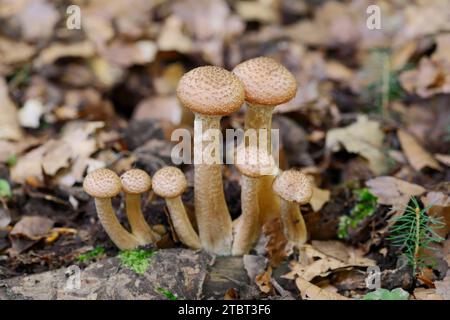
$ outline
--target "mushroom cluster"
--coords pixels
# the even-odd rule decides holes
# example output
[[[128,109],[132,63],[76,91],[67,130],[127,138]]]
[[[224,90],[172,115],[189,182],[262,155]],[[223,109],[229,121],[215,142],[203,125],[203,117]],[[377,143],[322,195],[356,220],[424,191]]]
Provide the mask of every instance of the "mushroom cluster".
[[[187,186],[187,181],[182,171],[175,167],[165,167],[156,172],[152,178],[142,170],[134,169],[125,172],[120,178],[111,170],[99,169],[89,174],[84,181],[84,190],[94,198],[100,222],[114,243],[121,249],[130,249],[158,241],[159,237],[145,221],[141,208],[141,195],[151,189],[159,196],[165,199],[174,231],[181,242],[189,248],[202,249],[217,255],[243,255],[250,251],[259,238],[262,225],[275,217],[280,217],[286,238],[300,248],[307,240],[307,231],[299,206],[308,203],[312,195],[312,180],[298,170],[281,171],[276,164],[272,153],[271,130],[273,108],[292,99],[298,90],[296,80],[286,68],[271,58],[259,57],[241,63],[231,72],[219,67],[205,66],[191,70],[180,79],[177,90],[177,96],[182,105],[194,113],[194,192],[195,212],[198,234],[189,219],[181,197]],[[254,146],[244,139],[237,149],[243,151],[244,160],[235,164],[241,175],[241,193],[242,215],[232,222],[225,199],[222,178],[222,153],[221,140],[214,136],[221,131],[220,119],[239,110],[246,102],[245,130],[256,130],[258,144]],[[126,209],[131,231],[127,231],[120,223],[115,214],[110,200],[122,191],[125,195]]]

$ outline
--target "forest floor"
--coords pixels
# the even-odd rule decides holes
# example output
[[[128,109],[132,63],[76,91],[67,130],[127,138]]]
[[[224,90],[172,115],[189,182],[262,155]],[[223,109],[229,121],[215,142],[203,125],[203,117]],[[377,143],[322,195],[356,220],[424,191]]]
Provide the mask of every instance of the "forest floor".
[[[152,175],[160,168],[171,164],[171,132],[178,127],[190,128],[192,117],[181,110],[174,91],[182,74],[206,63],[231,69],[242,61],[258,56],[272,56],[292,72],[300,85],[295,99],[276,108],[272,127],[280,129],[281,147],[280,168],[299,168],[313,177],[315,185],[312,200],[301,208],[309,234],[309,242],[299,251],[293,249],[284,237],[278,218],[264,225],[261,239],[249,255],[224,262],[201,252],[185,251],[172,232],[163,200],[150,193],[143,203],[144,216],[162,236],[155,254],[143,278],[149,281],[164,273],[162,258],[181,251],[190,264],[197,260],[199,276],[193,283],[192,291],[162,282],[163,294],[157,290],[143,298],[171,298],[170,289],[179,297],[317,299],[370,298],[374,287],[365,283],[372,269],[381,271],[381,287],[391,291],[376,291],[376,298],[450,299],[450,241],[448,237],[450,222],[450,8],[445,1],[377,1],[381,14],[381,29],[369,28],[367,8],[374,1],[286,1],[195,0],[177,1],[120,0],[70,1],[81,8],[81,28],[70,30],[68,24],[67,1],[25,0],[0,2],[0,299],[10,298],[1,287],[23,285],[24,276],[48,277],[49,273],[62,275],[69,266],[77,266],[89,275],[103,265],[116,270],[115,282],[124,273],[134,282],[140,278],[128,269],[97,219],[93,200],[81,189],[85,172],[105,166],[120,174],[131,168],[142,168]],[[224,184],[226,199],[233,219],[240,215],[240,177],[233,165],[224,166]],[[190,186],[182,199],[193,217],[193,165],[182,165]],[[243,128],[245,108],[222,120],[222,128]],[[238,268],[238,279],[214,283],[214,272]],[[121,197],[113,200],[120,220],[128,228]],[[410,235],[401,224],[414,222],[420,217],[420,230]],[[91,286],[84,297],[95,291],[97,298],[130,298],[125,291],[111,297],[100,294]],[[55,292],[47,298],[63,297]],[[213,281],[213,288],[204,285]],[[21,296],[34,297],[30,292]]]

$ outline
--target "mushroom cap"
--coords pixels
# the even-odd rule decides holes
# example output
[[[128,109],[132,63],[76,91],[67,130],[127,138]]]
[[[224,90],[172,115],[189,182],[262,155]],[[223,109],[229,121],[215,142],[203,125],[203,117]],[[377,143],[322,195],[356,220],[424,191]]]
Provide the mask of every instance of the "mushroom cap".
[[[94,171],[88,174],[85,178],[83,183],[83,187],[86,193],[95,198],[111,198],[116,196],[120,193],[121,189],[121,182],[117,174],[109,169],[102,168]]]
[[[297,89],[297,82],[293,75],[282,65],[273,59],[266,57],[260,57],[248,60],[238,65],[234,68],[233,73],[242,81],[245,91],[245,100],[252,104],[271,106],[275,106],[286,102],[295,97]]]
[[[173,198],[179,196],[184,192],[187,187],[187,181],[183,172],[179,168],[168,166],[170,167],[165,167],[159,170],[154,174],[152,184],[153,191],[159,196],[166,198]]]
[[[242,143],[237,149],[237,154],[236,161],[235,165],[238,171],[242,174],[249,177],[256,178],[266,175],[273,175],[277,174],[279,169],[275,162],[274,158],[263,148],[259,148],[254,146],[245,146]]]
[[[311,178],[297,170],[288,170],[281,173],[275,180],[272,187],[275,193],[285,200],[292,202],[296,202],[300,204],[305,204],[309,202],[312,196],[313,188]]]
[[[184,106],[197,113],[207,115],[213,115],[222,116],[230,114],[238,110],[242,105],[244,101],[244,89],[240,80],[232,73],[222,68],[214,66],[202,66],[194,69],[185,74],[180,80],[177,89],[177,94],[178,98]]]
[[[149,175],[144,171],[140,169],[131,169],[122,174],[120,178],[122,184],[122,188],[125,193],[132,194],[141,194],[150,190],[152,181]]]

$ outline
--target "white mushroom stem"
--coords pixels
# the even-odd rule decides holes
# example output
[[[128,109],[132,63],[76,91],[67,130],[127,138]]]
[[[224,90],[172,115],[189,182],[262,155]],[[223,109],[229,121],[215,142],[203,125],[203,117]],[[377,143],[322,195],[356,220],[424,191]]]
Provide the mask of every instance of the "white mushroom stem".
[[[272,115],[274,106],[268,106],[254,105],[247,103],[247,108],[245,120],[245,129],[254,129],[259,140],[260,129],[264,129],[266,133],[265,141],[267,141],[267,151],[270,156],[272,153],[272,148],[271,131]],[[272,186],[275,176],[269,175],[261,177],[260,182],[259,192],[258,194],[261,218],[260,223],[264,223],[278,216],[279,215],[280,205],[279,199],[273,191]]]
[[[206,251],[220,255],[229,255],[231,252],[232,234],[232,221],[225,200],[222,179],[222,164],[218,163],[204,164],[204,158],[201,164],[195,164],[195,176],[194,180],[196,217],[202,246]],[[205,150],[220,150],[221,142],[217,139],[210,140],[209,133],[214,132],[220,132],[220,116],[206,116],[196,113],[194,124],[195,135],[194,148],[194,153],[198,156],[199,151],[204,157]],[[211,154],[215,159],[221,159],[221,154]]]
[[[120,223],[117,217],[114,212],[110,198],[95,198],[95,204],[98,216],[101,223],[106,232],[118,248],[122,250],[128,250],[133,249],[139,246],[139,242],[137,238],[126,230]]]
[[[166,203],[169,211],[172,224],[179,239],[182,243],[191,248],[196,249],[200,249],[201,245],[200,240],[197,234],[193,228],[191,223],[186,212],[185,208],[180,196],[172,198],[165,198]]]
[[[300,248],[307,240],[307,232],[305,222],[301,213],[299,204],[294,202],[287,201],[281,198],[280,203],[280,209],[281,219],[285,235],[286,235],[287,239],[295,244]]]
[[[258,194],[260,178],[254,178],[243,175],[241,178],[241,201],[242,213],[235,225],[235,236],[232,249],[232,255],[242,255],[248,253],[259,237],[260,231],[260,211],[257,194]]]
[[[133,235],[138,239],[141,245],[145,245],[150,243],[154,243],[160,239],[160,236],[154,233],[144,218],[141,207],[141,194],[130,194],[126,193],[126,209],[128,220],[130,224],[132,231]]]

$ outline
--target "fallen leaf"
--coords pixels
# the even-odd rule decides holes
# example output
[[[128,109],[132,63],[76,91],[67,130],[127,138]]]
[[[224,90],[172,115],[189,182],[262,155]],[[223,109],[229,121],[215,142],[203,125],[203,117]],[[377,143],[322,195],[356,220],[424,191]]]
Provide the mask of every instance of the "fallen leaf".
[[[258,287],[261,291],[262,292],[266,294],[274,294],[274,289],[272,284],[271,283],[272,273],[272,269],[269,265],[268,269],[263,272],[259,274],[255,277],[255,282]]]
[[[446,224],[446,228],[443,228],[435,231],[443,237],[445,237],[450,230],[450,196],[441,192],[431,191],[421,198],[424,205],[430,207],[428,213],[435,217],[441,217]]]
[[[177,125],[181,122],[182,110],[180,104],[175,96],[157,96],[149,98],[142,101],[137,105],[133,114],[132,118],[137,120],[152,119],[161,120],[170,122],[175,125]]]
[[[276,3],[272,1],[238,1],[235,8],[237,12],[244,20],[249,21],[256,21],[264,23],[273,23],[277,22],[279,18],[278,14],[278,10],[276,8]]]
[[[296,284],[301,293],[302,299],[307,300],[350,300],[350,299],[337,293],[323,289],[311,283],[300,277],[298,277],[295,281]]]
[[[367,116],[359,116],[356,122],[346,127],[329,130],[326,137],[326,148],[335,152],[340,150],[342,145],[349,153],[355,153],[360,155],[368,160],[370,169],[377,175],[381,174],[387,171],[388,165],[383,149],[384,134],[380,127],[379,123],[375,121],[369,120]]]
[[[68,44],[60,43],[55,43],[41,51],[39,55],[34,61],[34,65],[36,68],[40,68],[46,65],[52,64],[57,60],[61,58],[67,57],[88,58],[94,56],[95,50],[93,44],[87,41],[82,42],[76,42]]]
[[[442,154],[435,154],[434,157],[440,162],[445,165],[450,167],[450,155]]]
[[[0,139],[18,141],[22,136],[22,132],[19,125],[18,114],[16,106],[10,98],[8,92],[8,88],[4,78],[0,77],[0,114],[2,115],[0,118]]]
[[[402,210],[407,204],[412,196],[419,196],[426,191],[422,186],[410,183],[394,177],[388,176],[382,176],[367,181],[366,184],[370,189],[371,193],[378,197],[378,204],[390,205],[397,209]]]
[[[276,218],[265,223],[262,228],[263,233],[267,241],[265,245],[265,249],[271,266],[275,267],[279,265],[285,259],[287,255],[286,248],[288,242],[284,234],[282,226],[279,218]]]
[[[158,38],[157,43],[159,50],[164,51],[176,51],[182,53],[188,53],[194,50],[194,46],[191,40],[188,36],[183,33],[183,23],[179,18],[175,16],[171,16],[166,19],[159,34]]]
[[[443,300],[443,298],[439,295],[436,293],[436,289],[430,288],[423,288],[419,287],[419,288],[414,289],[413,293],[414,297],[418,300]]]
[[[145,40],[134,42],[129,43],[118,40],[111,43],[106,49],[101,51],[101,55],[108,61],[121,67],[129,67],[133,65],[137,65],[146,64],[152,62],[156,56],[157,50],[157,45],[153,41]]]
[[[35,47],[25,43],[0,36],[0,65],[9,66],[25,62],[29,60],[35,53]]]
[[[316,212],[320,210],[326,202],[327,203],[330,199],[330,192],[329,190],[321,189],[317,187],[314,187],[312,197],[309,202],[314,212]]]
[[[419,171],[425,167],[429,167],[437,170],[441,170],[441,168],[437,161],[433,157],[433,156],[426,151],[417,141],[414,137],[402,129],[398,129],[397,134],[399,139],[403,150],[408,160],[411,165],[415,170]]]
[[[436,288],[436,293],[440,296],[445,300],[450,300],[450,270],[448,270],[446,275],[442,281],[435,281],[434,284]]]

